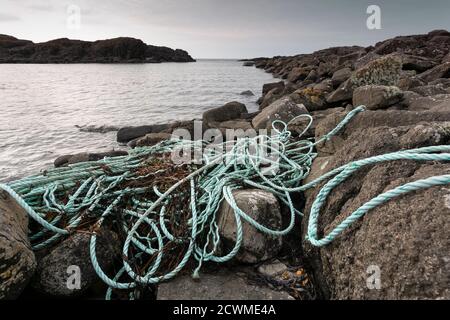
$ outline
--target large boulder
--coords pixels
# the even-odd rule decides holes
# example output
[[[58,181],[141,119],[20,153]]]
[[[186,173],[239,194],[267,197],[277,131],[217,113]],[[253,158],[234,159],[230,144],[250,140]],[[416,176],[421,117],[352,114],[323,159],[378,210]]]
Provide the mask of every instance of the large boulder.
[[[399,82],[402,71],[402,61],[398,56],[392,55],[388,55],[369,62],[354,72],[349,79],[340,85],[327,99],[327,103],[335,103],[353,99],[352,98],[354,90],[359,87],[369,85],[374,85],[395,86]]]
[[[397,87],[393,86],[388,86],[371,85],[367,86],[363,86],[356,89],[353,94],[353,105],[356,106],[364,105],[371,110],[386,108],[397,103],[401,101],[403,94],[401,90]]]
[[[444,110],[442,109],[436,109],[438,106],[430,110],[418,112],[419,111],[397,110],[377,110],[373,111],[369,110],[358,114],[341,130],[339,134],[332,137],[328,140],[318,145],[317,148],[321,156],[326,155],[330,155],[341,149],[346,139],[354,132],[358,131],[362,128],[366,129],[381,126],[390,128],[394,128],[398,126],[409,126],[417,124],[420,122],[445,122],[450,121],[450,113],[448,107]],[[337,124],[341,122],[345,115],[345,112],[332,112],[316,125],[316,139],[319,139],[336,127]],[[367,133],[362,133],[364,137]]]
[[[290,96],[295,103],[304,105],[308,111],[313,112],[311,111],[316,111],[325,109],[329,107],[326,102],[326,94],[324,91],[318,90],[313,87],[307,87],[309,88],[300,89],[296,91],[292,94]]]
[[[450,193],[447,187],[441,186],[416,191],[394,199],[372,210],[337,237],[331,244],[320,248],[313,247],[308,241],[304,242],[304,251],[315,273],[315,278],[324,298],[337,299],[449,299],[450,293],[448,284],[450,243],[448,235],[450,207],[449,203]],[[448,173],[450,169],[449,163],[402,161],[382,163],[362,169],[333,190],[322,208],[318,225],[319,235],[327,234],[352,212],[377,195],[408,182]],[[405,149],[435,145],[447,144],[450,140],[450,122],[422,122],[418,124],[389,127],[364,127],[354,131],[344,141],[334,155],[326,157],[320,157],[315,160],[308,182],[328,171],[354,160]],[[303,226],[303,236],[306,236],[308,219],[312,204],[324,182],[308,193]],[[373,287],[373,272],[380,272],[380,281],[378,289]]]
[[[169,282],[160,284],[158,289],[157,300],[239,300],[243,301],[252,300],[294,300],[291,296],[285,292],[272,290],[267,287],[259,286],[249,283],[244,274],[231,270],[221,270],[217,272],[202,273],[199,281],[194,281],[190,275],[180,276]]]
[[[278,81],[280,82],[268,83],[263,85],[262,94],[264,95],[268,93],[270,91],[276,88],[280,89],[280,91],[283,91],[285,87],[285,85],[284,81]]]
[[[218,128],[219,123],[231,120],[240,119],[243,114],[247,114],[248,110],[244,104],[237,102],[230,102],[223,106],[206,111],[203,115],[203,123],[206,127],[211,128]]]
[[[281,228],[282,220],[280,208],[278,201],[272,193],[266,191],[255,189],[250,189],[246,190],[237,190],[232,193],[237,205],[242,211],[257,222],[271,229],[277,230]],[[243,238],[241,248],[235,260],[244,263],[258,263],[275,257],[281,249],[282,245],[282,237],[272,236],[258,230],[247,222],[242,219],[242,226]],[[237,234],[236,227],[235,214],[233,208],[225,201],[223,201],[219,212],[219,218],[218,222],[220,234],[224,242],[223,246],[225,251],[231,250],[234,246]]]
[[[252,124],[255,129],[266,129],[270,130],[272,127],[272,121],[279,120],[287,122],[299,115],[308,113],[308,111],[303,105],[299,105],[294,102],[291,97],[287,96],[276,101],[269,106],[263,110],[253,119]]]
[[[40,260],[34,277],[32,283],[33,288],[42,293],[49,296],[66,297],[78,296],[97,283],[101,281],[93,267],[90,256],[90,249],[91,235],[88,233],[76,233],[62,242],[49,253]],[[113,232],[106,229],[100,229],[97,233],[97,243],[96,252],[98,261],[103,270],[110,270],[116,258],[120,258],[120,254],[121,250],[118,236]],[[77,269],[80,273],[80,287],[68,287],[70,272],[76,272]]]
[[[127,151],[114,150],[112,151],[96,153],[90,153],[86,152],[73,155],[64,155],[57,158],[54,162],[54,167],[60,167],[78,163],[83,162],[96,161],[101,160],[105,158],[124,156],[128,155]]]
[[[450,62],[449,62],[442,64],[435,67],[419,75],[420,78],[424,81],[428,83],[436,80],[442,78],[450,78]]]
[[[33,275],[36,267],[35,255],[31,249],[30,243],[28,237],[28,213],[6,192],[0,189],[0,300],[7,299],[16,299],[24,289]]]
[[[346,67],[347,68],[340,69],[333,73],[333,75],[331,79],[332,81],[333,86],[337,87],[338,86],[342,83],[349,79],[352,74],[352,70],[350,68]]]

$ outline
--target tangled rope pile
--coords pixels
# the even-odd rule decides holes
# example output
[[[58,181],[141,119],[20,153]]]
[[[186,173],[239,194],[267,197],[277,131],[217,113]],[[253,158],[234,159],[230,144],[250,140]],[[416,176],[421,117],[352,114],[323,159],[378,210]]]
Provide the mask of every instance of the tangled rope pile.
[[[437,152],[450,151],[450,146],[438,146],[394,153],[353,162],[332,171],[303,186],[302,181],[308,176],[312,162],[317,155],[313,150],[316,145],[329,139],[342,129],[356,114],[363,111],[365,107],[358,107],[349,113],[335,129],[317,141],[294,139],[288,129],[289,123],[274,121],[273,127],[276,134],[244,138],[205,150],[208,142],[173,140],[163,142],[153,147],[135,149],[127,156],[104,159],[100,161],[75,164],[68,167],[51,169],[41,174],[6,184],[0,184],[0,188],[8,192],[26,211],[35,223],[30,228],[30,238],[34,251],[46,248],[74,232],[85,230],[92,232],[90,246],[91,261],[97,274],[109,287],[105,298],[111,299],[116,289],[128,290],[130,299],[136,298],[136,288],[172,279],[189,264],[195,262],[193,276],[197,277],[204,261],[223,263],[235,257],[241,247],[243,237],[242,226],[243,220],[262,232],[275,236],[281,236],[290,232],[294,226],[296,214],[303,215],[293,205],[291,194],[311,188],[323,181],[331,179],[320,191],[313,205],[308,226],[308,239],[313,245],[322,246],[331,242],[345,229],[371,209],[392,198],[414,190],[450,183],[450,176],[435,177],[404,185],[371,200],[353,213],[323,239],[317,238],[317,223],[320,210],[331,190],[361,167],[383,161],[406,159],[421,161],[435,160],[450,161],[450,154]],[[290,209],[290,222],[284,230],[273,230],[257,222],[239,208],[233,196],[233,190],[251,187],[271,192]],[[109,276],[99,264],[96,253],[97,231],[106,226],[114,225],[124,236],[121,268],[114,276]],[[223,199],[233,208],[236,225],[236,240],[233,248],[224,255],[216,255],[221,242],[218,223],[218,210]],[[177,150],[192,152],[202,149],[202,164],[174,164],[169,157]],[[310,115],[301,115],[309,121],[300,137],[308,130],[313,121]]]

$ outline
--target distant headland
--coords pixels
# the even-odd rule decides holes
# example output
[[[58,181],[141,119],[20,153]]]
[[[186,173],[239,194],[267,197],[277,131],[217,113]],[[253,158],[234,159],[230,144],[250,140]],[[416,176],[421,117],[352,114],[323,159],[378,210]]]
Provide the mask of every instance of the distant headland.
[[[0,34],[0,63],[111,63],[151,63],[174,62],[196,62],[187,51],[179,49],[172,49],[167,47],[148,45],[141,40],[132,38],[124,37],[91,42],[64,38],[41,43],[35,43],[31,41],[18,39],[12,36]]]

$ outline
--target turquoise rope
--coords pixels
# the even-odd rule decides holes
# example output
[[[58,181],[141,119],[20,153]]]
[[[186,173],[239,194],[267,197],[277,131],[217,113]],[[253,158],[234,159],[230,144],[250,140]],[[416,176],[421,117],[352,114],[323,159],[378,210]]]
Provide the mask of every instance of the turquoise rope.
[[[437,161],[450,161],[450,154],[441,152],[450,151],[450,146],[437,146],[403,151],[356,161],[333,170],[307,184],[301,184],[309,174],[312,163],[317,155],[314,151],[316,145],[328,140],[346,126],[356,114],[364,111],[365,107],[359,107],[348,113],[344,118],[331,132],[314,142],[310,140],[292,139],[288,126],[299,118],[305,118],[309,122],[300,137],[308,130],[312,123],[312,116],[302,115],[287,123],[276,120],[273,124],[274,137],[265,135],[240,139],[235,143],[227,142],[207,150],[200,159],[203,166],[196,168],[187,176],[162,192],[152,185],[119,189],[120,183],[137,182],[153,175],[165,173],[164,169],[142,176],[135,175],[136,170],[142,167],[156,155],[181,150],[199,152],[209,145],[204,141],[191,141],[173,140],[163,142],[153,147],[135,149],[127,156],[103,159],[99,161],[74,164],[68,167],[49,169],[46,173],[5,184],[0,184],[0,188],[9,193],[42,228],[30,235],[33,248],[37,250],[48,247],[77,228],[85,215],[98,218],[95,227],[100,228],[105,221],[121,215],[119,222],[127,236],[122,246],[123,266],[112,278],[102,270],[97,258],[97,233],[92,234],[89,249],[92,264],[99,277],[109,286],[105,298],[112,299],[113,289],[135,290],[129,293],[130,300],[136,298],[137,286],[153,284],[172,279],[193,259],[198,263],[192,275],[197,278],[203,264],[209,261],[219,263],[230,261],[238,254],[243,240],[242,222],[248,223],[261,232],[274,236],[281,236],[290,232],[294,226],[296,215],[303,215],[293,205],[291,193],[306,190],[328,180],[314,201],[308,223],[307,238],[315,246],[327,245],[367,212],[393,198],[417,190],[450,183],[449,176],[432,177],[407,184],[377,196],[354,212],[330,233],[319,240],[317,234],[317,227],[320,211],[331,191],[357,170],[367,165],[394,160]],[[252,187],[271,192],[290,209],[290,220],[287,227],[282,230],[271,229],[254,220],[237,206],[232,192],[247,187]],[[217,221],[219,206],[225,200],[233,210],[236,224],[236,241],[230,251],[218,257],[217,253],[221,242]],[[180,212],[170,212],[174,216],[168,217],[167,206],[178,197],[186,195],[186,191],[179,188],[189,183],[190,200],[188,205],[190,214],[187,234],[178,237],[173,234],[174,228],[184,227],[176,223]],[[186,246],[184,253],[172,271],[161,270],[162,264],[167,255],[163,249],[169,243]],[[152,263],[138,274],[131,264],[139,264],[145,256],[153,256]],[[154,202],[142,197],[150,193],[156,196]],[[65,200],[65,193],[68,189],[74,192]],[[58,227],[63,220],[67,221],[67,227]],[[168,226],[169,218],[175,221],[175,225]],[[53,212],[53,218],[47,218],[45,213]],[[264,156],[268,151],[274,158]]]

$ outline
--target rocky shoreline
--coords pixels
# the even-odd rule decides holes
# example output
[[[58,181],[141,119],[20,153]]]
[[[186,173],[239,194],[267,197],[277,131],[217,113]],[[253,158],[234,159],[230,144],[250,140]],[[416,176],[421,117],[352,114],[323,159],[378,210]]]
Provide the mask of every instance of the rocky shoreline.
[[[0,63],[35,63],[39,64],[54,63],[151,63],[174,62],[196,62],[186,51],[179,49],[175,50],[167,47],[148,45],[141,40],[132,38],[118,38],[105,40],[101,40],[93,42],[67,39],[58,39],[42,43],[34,43],[31,41],[18,39],[14,37],[0,34]]]
[[[273,120],[289,121],[298,115],[310,114],[315,122],[303,137],[319,139],[333,129],[347,113],[360,105],[365,105],[368,110],[357,115],[340,133],[317,146],[317,155],[305,184],[329,171],[354,160],[406,149],[450,144],[450,32],[439,30],[424,35],[403,36],[387,40],[367,48],[357,46],[332,48],[292,57],[259,58],[245,61],[247,67],[254,65],[278,77],[280,81],[264,85],[259,103],[260,111],[250,114],[244,104],[232,102],[203,114],[201,130],[216,129],[223,131],[227,129],[271,129]],[[318,248],[306,241],[309,212],[322,184],[313,189],[294,195],[295,207],[305,215],[290,234],[281,238],[266,235],[250,227],[245,229],[242,250],[232,263],[225,266],[208,265],[199,282],[193,281],[188,273],[171,282],[163,283],[149,295],[151,299],[430,299],[449,299],[450,250],[449,231],[450,196],[449,187],[434,187],[410,193],[377,207],[345,231],[330,245]],[[86,236],[77,234],[63,241],[50,252],[36,253],[36,261],[31,256],[25,233],[27,215],[4,196],[1,219],[12,219],[0,224],[0,250],[0,266],[6,266],[6,270],[0,269],[0,277],[10,274],[16,275],[0,281],[0,297],[17,298],[31,280],[23,296],[31,298],[35,295],[73,297],[73,292],[64,291],[66,268],[75,261],[82,266],[85,274],[94,275],[89,259]],[[443,162],[419,162],[401,160],[372,165],[354,175],[335,189],[326,203],[319,221],[319,234],[327,233],[352,212],[378,194],[417,179],[450,173],[450,164]],[[287,208],[272,193],[249,188],[234,193],[238,206],[256,220],[276,229],[286,224]],[[160,125],[120,128],[116,140],[131,147],[150,146],[171,138],[175,130],[184,129],[193,133],[196,123],[192,120]],[[229,206],[224,204],[220,209],[220,232],[227,245],[235,240],[234,225]],[[82,162],[123,155],[115,153],[85,153],[61,157],[54,162],[57,167]],[[118,248],[114,248],[114,235],[105,234],[104,252],[109,252],[102,263],[113,267]],[[100,280],[90,276],[76,296],[88,298],[95,294]],[[294,122],[288,127],[294,138],[304,131],[305,124]],[[379,287],[372,287],[370,281],[373,269],[380,272]]]

